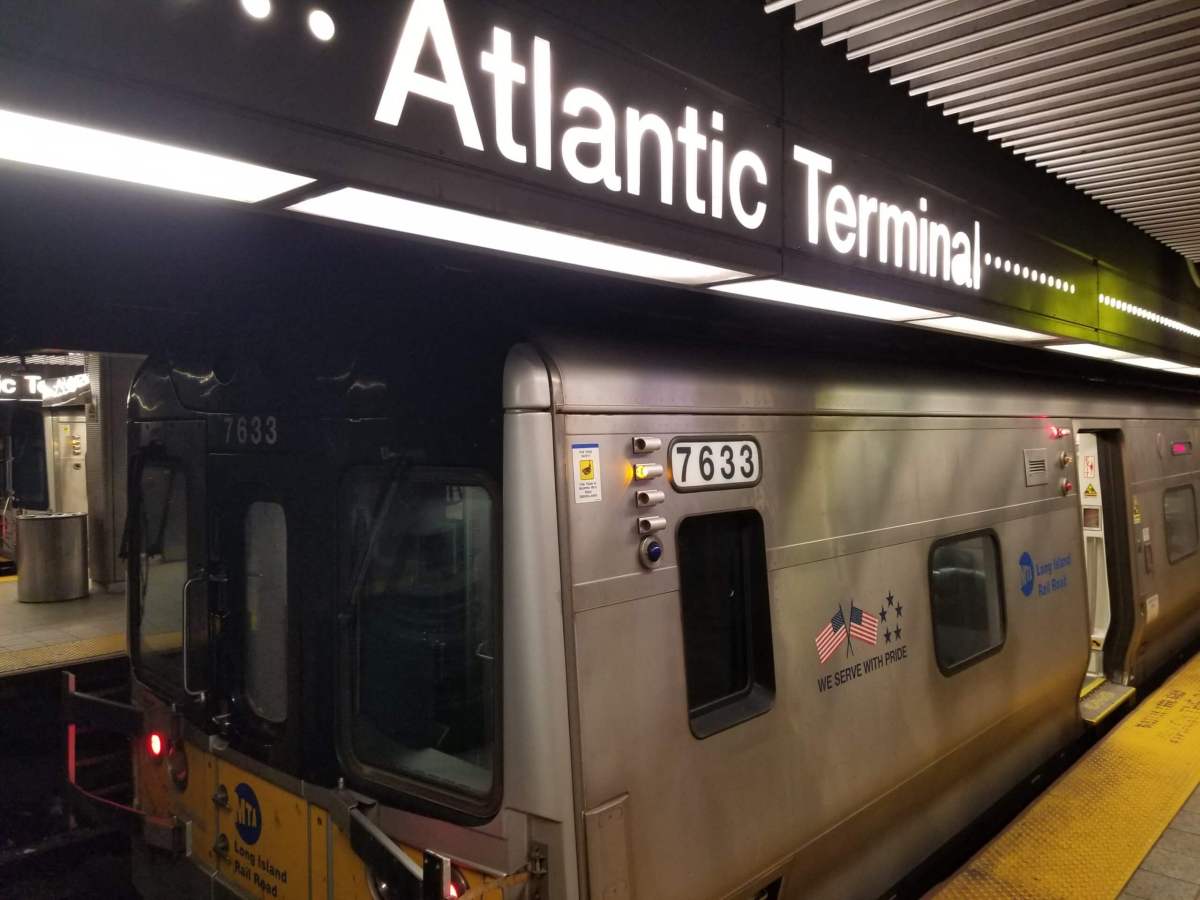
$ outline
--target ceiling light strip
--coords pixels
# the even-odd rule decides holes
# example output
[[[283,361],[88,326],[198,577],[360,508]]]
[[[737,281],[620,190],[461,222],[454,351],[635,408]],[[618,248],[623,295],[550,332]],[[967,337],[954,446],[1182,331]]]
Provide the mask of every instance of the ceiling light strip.
[[[291,211],[409,234],[508,254],[680,285],[699,286],[745,277],[750,274],[682,258],[523,224],[356,188],[342,188],[331,192],[306,199],[287,207]]]
[[[0,159],[13,162],[245,203],[255,203],[312,183],[315,179],[220,156],[120,134],[0,109]]]

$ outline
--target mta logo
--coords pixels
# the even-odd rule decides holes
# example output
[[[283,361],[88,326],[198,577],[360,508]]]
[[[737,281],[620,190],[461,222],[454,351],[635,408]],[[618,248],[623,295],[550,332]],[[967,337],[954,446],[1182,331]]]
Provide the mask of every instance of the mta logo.
[[[247,783],[240,783],[235,787],[236,805],[236,829],[243,842],[248,845],[253,845],[260,839],[262,827],[262,815],[258,800],[252,788]]]
[[[1022,553],[1019,562],[1021,573],[1021,584],[1020,589],[1023,595],[1027,597],[1031,596],[1034,587],[1035,579],[1035,565],[1030,553],[1027,551]]]

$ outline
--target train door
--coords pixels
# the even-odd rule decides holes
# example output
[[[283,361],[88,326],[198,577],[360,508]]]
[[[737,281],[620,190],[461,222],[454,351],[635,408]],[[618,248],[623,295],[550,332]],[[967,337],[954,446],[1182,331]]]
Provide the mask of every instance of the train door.
[[[211,455],[209,468],[210,564],[214,620],[213,689],[217,723],[235,754],[222,754],[216,761],[215,831],[219,848],[217,866],[220,877],[253,896],[308,897],[308,807],[292,785],[282,785],[279,776],[263,777],[269,771],[297,781],[300,775],[301,705],[298,673],[300,611],[292,600],[299,595],[295,549],[304,489],[312,480],[297,457],[247,453]]]
[[[1079,431],[1076,438],[1078,484],[1090,623],[1090,652],[1087,676],[1081,696],[1081,710],[1085,720],[1095,725],[1133,696],[1133,689],[1128,687],[1132,669],[1131,651],[1136,617],[1132,568],[1130,562],[1130,527],[1124,471],[1122,432],[1115,429]]]

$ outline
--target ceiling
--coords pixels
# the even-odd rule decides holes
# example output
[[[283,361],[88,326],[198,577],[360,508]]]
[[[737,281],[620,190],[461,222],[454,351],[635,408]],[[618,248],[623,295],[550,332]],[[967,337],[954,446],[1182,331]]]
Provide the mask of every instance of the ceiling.
[[[885,72],[893,85],[1073,185],[1189,259],[1200,262],[1200,0],[787,0],[768,0],[767,13],[794,10],[796,30],[820,27],[823,45],[844,44],[848,59],[866,58],[871,72]]]

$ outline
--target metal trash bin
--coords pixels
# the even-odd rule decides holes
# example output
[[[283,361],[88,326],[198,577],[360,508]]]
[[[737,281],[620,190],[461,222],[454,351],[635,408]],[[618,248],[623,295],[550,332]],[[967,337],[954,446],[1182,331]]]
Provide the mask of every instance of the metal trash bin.
[[[53,513],[49,514],[25,514],[17,517],[17,543],[18,601],[24,603],[54,602],[86,597],[89,593],[88,570],[87,513]]]

